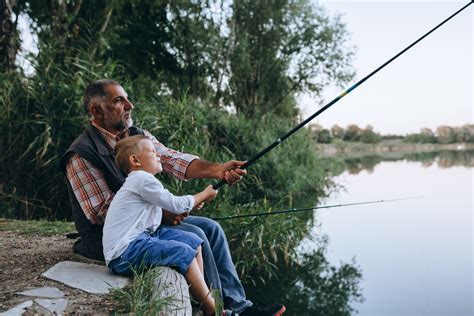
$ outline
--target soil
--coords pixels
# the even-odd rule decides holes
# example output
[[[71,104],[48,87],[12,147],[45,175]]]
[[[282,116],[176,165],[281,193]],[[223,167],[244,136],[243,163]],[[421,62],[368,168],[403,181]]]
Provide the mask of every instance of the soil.
[[[64,292],[68,305],[65,314],[75,315],[108,314],[113,313],[113,307],[108,295],[91,294],[78,289],[72,288],[60,283],[41,276],[47,270],[60,261],[78,261],[91,263],[86,259],[72,253],[72,245],[74,241],[63,236],[38,237],[21,235],[17,233],[8,231],[0,231],[0,312],[5,311],[23,302],[34,298],[15,294],[17,292],[42,287],[55,287]],[[26,315],[43,314],[44,310],[34,306],[27,311]]]

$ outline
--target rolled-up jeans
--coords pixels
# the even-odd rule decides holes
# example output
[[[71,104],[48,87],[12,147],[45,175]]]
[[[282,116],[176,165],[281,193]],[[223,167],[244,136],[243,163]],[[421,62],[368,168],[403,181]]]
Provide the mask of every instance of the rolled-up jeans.
[[[214,289],[220,289],[223,297],[225,309],[231,309],[237,313],[241,313],[246,308],[252,305],[252,302],[246,299],[245,292],[239,278],[231,257],[229,246],[224,232],[220,225],[215,221],[206,217],[196,216],[187,216],[180,225],[166,227],[192,232],[199,236],[204,242],[202,245],[202,250],[205,278],[209,286]]]

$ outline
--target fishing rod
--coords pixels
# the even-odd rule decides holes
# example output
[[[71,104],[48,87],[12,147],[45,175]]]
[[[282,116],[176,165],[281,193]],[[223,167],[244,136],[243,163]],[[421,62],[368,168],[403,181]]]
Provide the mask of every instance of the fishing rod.
[[[224,217],[211,218],[214,220],[226,220],[240,218],[255,217],[271,215],[280,214],[293,213],[313,210],[320,209],[326,209],[331,208],[351,206],[372,204],[379,203],[384,203],[398,201],[417,199],[423,198],[423,196],[412,197],[404,198],[383,200],[369,201],[341,204],[330,205],[313,207],[309,208],[295,208],[284,210],[269,212],[251,213],[253,214],[236,215]]]
[[[451,19],[472,4],[474,0],[471,1],[428,32],[387,61],[369,74],[344,91],[338,96],[309,117],[300,123],[285,134],[280,137],[249,160],[247,160],[245,164],[240,167],[240,169],[245,169],[256,163],[259,159],[281,143],[316,117],[322,113],[341,99],[359,86],[382,69],[396,59],[415,45]],[[227,182],[223,180],[213,185],[213,189],[218,189]]]

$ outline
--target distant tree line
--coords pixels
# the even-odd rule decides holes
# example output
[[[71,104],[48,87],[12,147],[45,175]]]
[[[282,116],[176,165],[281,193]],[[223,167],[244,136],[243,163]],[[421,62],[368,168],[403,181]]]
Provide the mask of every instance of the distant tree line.
[[[317,143],[330,143],[335,140],[351,142],[376,143],[380,141],[382,137],[379,133],[375,132],[372,126],[368,124],[365,128],[361,128],[354,124],[348,125],[346,129],[338,125],[334,125],[329,129],[327,129],[318,124],[311,124],[309,127],[310,133],[313,138]]]
[[[413,143],[437,143],[441,144],[462,143],[474,143],[474,125],[470,124],[466,124],[460,127],[452,127],[444,125],[438,127],[434,133],[430,128],[422,128],[419,133],[413,133],[405,136],[399,135],[382,135],[374,130],[372,126],[368,124],[364,129],[354,124],[348,125],[346,129],[336,124],[329,129],[327,129],[318,124],[311,124],[309,127],[310,134],[315,142],[325,144],[331,143],[335,141],[339,141],[373,143],[377,143],[382,140],[393,139],[402,139],[406,142]]]
[[[419,133],[409,134],[405,137],[405,142],[416,143],[438,143],[442,144],[459,143],[474,143],[474,124],[466,124],[460,127],[451,127],[445,125],[437,127],[435,132],[428,128],[422,128]]]

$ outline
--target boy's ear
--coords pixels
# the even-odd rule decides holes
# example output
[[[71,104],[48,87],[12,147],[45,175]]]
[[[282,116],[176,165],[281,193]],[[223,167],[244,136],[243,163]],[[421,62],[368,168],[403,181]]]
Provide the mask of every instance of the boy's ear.
[[[136,155],[130,155],[129,157],[129,161],[130,165],[135,167],[140,166],[141,166],[141,165],[140,161]]]

